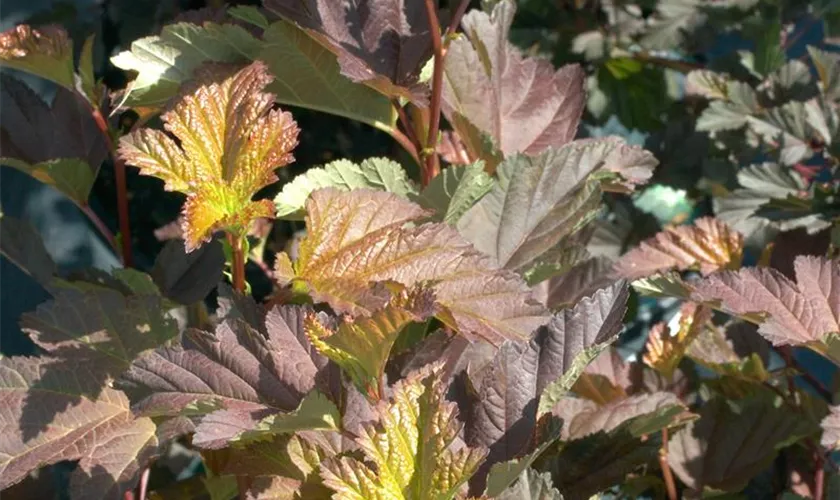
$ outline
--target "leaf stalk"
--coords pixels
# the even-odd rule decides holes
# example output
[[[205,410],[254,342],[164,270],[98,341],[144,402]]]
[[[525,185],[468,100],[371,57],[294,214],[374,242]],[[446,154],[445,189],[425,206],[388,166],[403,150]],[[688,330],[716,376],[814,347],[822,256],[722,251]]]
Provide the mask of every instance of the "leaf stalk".
[[[662,444],[659,453],[659,460],[666,488],[667,494],[669,500],[678,500],[678,497],[676,485],[674,477],[668,462],[668,445],[669,437],[667,428],[662,430]]]
[[[425,0],[426,9],[429,22],[434,55],[434,65],[432,81],[432,92],[430,102],[430,121],[425,149],[420,153],[424,162],[422,172],[422,185],[427,186],[440,172],[440,164],[436,146],[439,129],[441,109],[444,58],[441,28],[437,13],[437,9],[434,0]]]
[[[243,246],[243,237],[228,233],[227,237],[232,249],[232,264],[231,262],[233,288],[239,292],[244,294],[246,289],[245,282],[245,258]]]
[[[94,106],[92,115],[98,127],[104,136],[114,168],[115,174],[115,180],[117,191],[117,206],[121,247],[121,255],[124,266],[128,268],[133,267],[133,260],[130,225],[128,210],[128,201],[126,175],[126,166],[117,153],[116,148],[111,133],[111,129],[98,107]]]

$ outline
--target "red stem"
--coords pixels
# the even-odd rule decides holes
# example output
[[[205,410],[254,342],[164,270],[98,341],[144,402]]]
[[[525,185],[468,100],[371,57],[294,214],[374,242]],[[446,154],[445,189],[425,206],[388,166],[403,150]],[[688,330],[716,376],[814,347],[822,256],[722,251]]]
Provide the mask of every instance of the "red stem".
[[[418,139],[414,129],[403,107],[402,107],[397,99],[393,99],[393,104],[396,109],[398,113],[399,120],[405,130],[406,135],[411,142],[415,145],[415,148],[419,148],[423,146]]]
[[[92,115],[98,127],[105,138],[108,149],[114,166],[115,176],[115,181],[117,189],[117,207],[119,223],[119,229],[121,237],[121,249],[123,264],[125,268],[133,267],[133,262],[132,245],[128,209],[128,200],[126,178],[126,166],[117,153],[114,143],[110,134],[110,127],[98,108],[93,108]]]
[[[669,500],[678,500],[677,488],[673,474],[668,463],[668,429],[666,428],[662,430],[662,444],[659,453],[659,460],[668,497]]]
[[[416,162],[422,166],[423,164],[420,159],[420,156],[417,149],[410,139],[406,135],[396,128],[392,128],[387,131],[412,157]]]
[[[148,483],[150,475],[150,468],[146,467],[143,471],[140,479],[139,492],[139,500],[146,500],[147,495]]]
[[[440,122],[441,102],[442,97],[443,67],[444,58],[440,23],[437,14],[437,10],[434,0],[426,0],[425,2],[430,28],[434,54],[434,67],[432,81],[432,93],[430,101],[430,122],[425,147],[421,153],[423,157],[425,164],[422,174],[422,183],[426,187],[431,180],[439,174],[440,168],[436,145]]]
[[[825,472],[825,468],[824,457],[818,449],[815,453],[814,499],[815,500],[822,500],[824,496]]]
[[[446,39],[448,39],[454,34],[458,27],[460,23],[461,19],[465,13],[469,5],[470,0],[462,0],[458,7],[453,14],[446,32]]]

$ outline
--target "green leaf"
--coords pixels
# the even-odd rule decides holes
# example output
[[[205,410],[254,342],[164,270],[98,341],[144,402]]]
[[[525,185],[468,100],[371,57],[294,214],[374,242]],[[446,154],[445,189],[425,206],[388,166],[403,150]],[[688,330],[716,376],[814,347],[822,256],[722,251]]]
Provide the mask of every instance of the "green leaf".
[[[265,15],[256,7],[248,5],[235,5],[228,9],[228,14],[232,17],[249,23],[262,29],[268,28],[269,22]]]
[[[112,64],[124,70],[137,72],[138,76],[129,86],[122,97],[123,105],[133,107],[162,107],[177,93],[181,85],[191,79],[195,70],[205,62],[246,62],[250,59],[256,58],[262,45],[258,40],[241,27],[235,25],[207,23],[202,27],[187,22],[165,26],[159,35],[142,38],[132,42],[130,50],[121,52],[111,58]]]
[[[387,403],[378,406],[379,422],[365,425],[357,441],[365,455],[376,467],[375,471],[365,463],[347,456],[325,462],[322,466],[321,474],[326,485],[336,491],[336,500],[356,500],[364,498],[387,498],[413,500],[449,500],[454,498],[463,484],[474,474],[487,453],[485,449],[464,447],[455,452],[450,446],[461,431],[456,406],[443,398],[443,387],[438,378],[441,366],[411,375],[394,386],[393,395]]]
[[[81,51],[79,62],[79,74],[81,87],[88,99],[93,103],[99,102],[96,95],[96,82],[93,63],[93,55],[95,35],[90,35],[85,41]]]
[[[808,46],[808,50],[820,81],[822,93],[830,100],[836,100],[840,99],[840,57],[835,53],[827,52],[812,46]]]
[[[387,98],[368,86],[353,82],[341,74],[335,55],[299,28],[289,22],[274,22],[264,31],[262,49],[257,57],[263,60],[278,77],[269,90],[276,94],[278,102],[334,114],[366,123],[387,132],[396,124],[397,113]]]
[[[64,29],[56,25],[49,25],[36,29],[28,25],[22,24],[0,34],[0,64],[50,80],[72,91],[75,87],[72,42]]]
[[[305,330],[313,346],[325,356],[331,359],[344,369],[362,393],[376,399],[384,387],[380,386],[391,350],[401,330],[410,323],[423,321],[435,314],[434,296],[428,289],[418,288],[411,291],[404,291],[393,298],[389,304],[367,316],[345,321],[333,331],[320,322],[316,315],[308,315],[305,321]]]
[[[417,193],[417,189],[400,164],[386,158],[369,158],[358,164],[343,159],[332,162],[320,168],[312,168],[285,185],[282,190],[275,198],[278,218],[297,220],[302,220],[305,214],[304,206],[311,192],[321,188],[333,187],[343,191],[347,191],[359,188],[367,188],[395,193],[406,199]]]
[[[231,440],[231,442],[247,443],[259,440],[265,440],[272,436],[280,434],[293,434],[298,431],[305,430],[338,430],[341,422],[341,415],[334,403],[321,393],[317,391],[312,391],[304,397],[297,409],[288,413],[279,413],[271,415],[259,421],[255,427],[240,434]]]
[[[422,192],[417,200],[421,206],[434,210],[436,214],[433,219],[452,225],[456,224],[463,214],[491,190],[494,185],[494,181],[485,171],[483,161],[479,160],[471,165],[463,166],[452,165],[441,172]]]
[[[65,158],[50,160],[34,164],[30,164],[24,161],[13,158],[0,157],[0,163],[7,165],[23,172],[46,184],[51,185],[66,195],[78,205],[83,206],[87,205],[89,194],[95,180],[94,170],[84,160],[72,158]]]

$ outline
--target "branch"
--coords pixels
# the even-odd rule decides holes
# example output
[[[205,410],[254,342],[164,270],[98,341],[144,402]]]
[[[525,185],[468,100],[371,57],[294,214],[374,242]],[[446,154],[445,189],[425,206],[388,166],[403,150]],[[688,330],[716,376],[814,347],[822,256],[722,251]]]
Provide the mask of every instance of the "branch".
[[[443,80],[443,67],[444,59],[441,29],[434,0],[425,0],[426,9],[429,22],[434,54],[434,67],[432,81],[432,93],[430,101],[430,122],[425,147],[421,152],[425,165],[422,174],[422,182],[425,187],[441,171],[436,147],[440,121]]]
[[[667,428],[662,430],[662,444],[659,453],[659,460],[669,500],[678,500],[678,496],[675,479],[668,463],[668,445],[669,437]]]

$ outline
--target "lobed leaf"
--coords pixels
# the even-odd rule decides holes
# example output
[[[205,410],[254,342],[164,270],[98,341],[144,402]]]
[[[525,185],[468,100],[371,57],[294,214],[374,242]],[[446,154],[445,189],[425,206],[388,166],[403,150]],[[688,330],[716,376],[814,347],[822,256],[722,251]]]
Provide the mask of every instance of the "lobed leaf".
[[[221,243],[216,240],[194,252],[187,253],[182,242],[178,241],[169,241],[157,256],[151,275],[155,282],[162,291],[163,295],[172,300],[185,305],[193,304],[204,299],[222,280],[225,262],[225,257]]]
[[[72,91],[75,89],[75,79],[72,42],[64,29],[57,25],[48,25],[37,28],[24,24],[20,24],[0,34],[0,64],[50,80]]]
[[[328,303],[337,311],[355,314],[368,314],[386,304],[390,294],[384,282],[394,281],[409,287],[422,283],[430,283],[442,310],[438,317],[467,336],[476,336],[495,342],[508,338],[525,338],[545,320],[544,310],[530,298],[530,293],[521,279],[511,273],[498,269],[474,249],[450,226],[432,223],[411,227],[405,224],[427,217],[428,211],[393,194],[359,189],[345,194],[331,187],[313,192],[307,203],[307,236],[300,245],[299,256],[293,268],[288,257],[279,259],[277,273],[282,280],[305,284],[315,301]]]
[[[831,450],[840,448],[840,406],[835,405],[829,407],[830,413],[822,420],[820,424],[823,431],[821,442],[822,446]]]
[[[277,218],[302,220],[305,213],[304,207],[307,199],[312,192],[321,188],[331,187],[346,191],[361,188],[375,189],[394,193],[406,198],[416,194],[417,189],[400,164],[385,158],[369,158],[358,164],[345,160],[338,160],[330,163],[321,168],[312,168],[285,185],[274,201],[277,207]]]
[[[273,217],[274,206],[267,200],[256,202],[251,200],[257,191],[277,180],[274,170],[294,161],[291,151],[297,144],[299,129],[289,113],[271,109],[275,96],[261,91],[272,79],[263,63],[256,62],[218,83],[209,83],[182,97],[173,108],[162,116],[167,129],[178,139],[178,143],[162,132],[150,129],[141,129],[121,138],[119,154],[128,163],[139,167],[141,174],[155,176],[164,181],[166,189],[183,192],[188,196],[183,209],[183,226],[186,250],[190,252],[209,240],[216,230],[225,229],[239,235],[244,235],[251,221],[259,217]]]
[[[460,430],[455,404],[445,401],[437,367],[411,375],[394,386],[392,397],[376,406],[380,421],[373,424],[366,424],[357,442],[375,469],[355,458],[343,457],[323,463],[321,473],[326,485],[336,491],[334,498],[341,499],[376,498],[403,498],[412,500],[431,499],[453,499],[467,480],[473,475],[486,454],[484,449],[464,447],[456,451],[452,445]]]
[[[557,149],[549,149],[534,158],[522,155],[511,156],[498,167],[499,183],[458,221],[459,231],[481,251],[495,258],[501,266],[511,269],[520,269],[531,264],[565,237],[574,233],[594,217],[600,205],[600,190],[597,183],[590,180],[593,173],[615,172],[635,178],[635,174],[626,174],[640,170],[650,172],[655,164],[653,157],[642,150],[625,144],[617,138],[577,141]]]
[[[731,314],[757,316],[762,321],[758,332],[775,345],[795,345],[817,342],[827,335],[840,331],[840,261],[811,256],[798,256],[794,262],[796,282],[792,281],[776,270],[768,268],[746,268],[739,271],[724,271],[713,274],[696,284],[693,299],[700,301],[720,301],[721,307]]]
[[[523,57],[517,48],[507,40],[516,6],[513,1],[505,0],[496,4],[490,14],[475,10],[466,14],[461,21],[465,36],[452,40],[447,51],[443,92],[444,112],[459,134],[465,140],[472,134],[464,122],[468,122],[490,136],[505,156],[520,153],[536,156],[549,147],[559,147],[571,141],[575,136],[584,104],[584,73],[578,65],[567,65],[556,72],[548,61]]]
[[[419,2],[400,0],[361,0],[348,5],[325,0],[265,0],[264,5],[267,10],[301,27],[312,37],[337,56],[342,75],[355,82],[364,83],[390,98],[405,98],[424,105],[428,89],[419,82],[422,66],[431,54],[431,44],[428,20],[424,5]]]
[[[104,498],[120,496],[134,487],[141,471],[156,452],[157,442],[154,423],[148,418],[133,418],[126,396],[119,391],[107,388],[101,389],[101,382],[86,362],[69,367],[49,357],[34,358],[0,358],[0,404],[5,409],[0,414],[0,427],[3,431],[3,438],[0,442],[0,489],[4,489],[22,480],[32,471],[42,466],[66,460],[80,460],[78,469],[71,477],[71,494],[73,499]],[[101,390],[96,397],[87,397],[96,387]]]
[[[40,236],[32,226],[23,220],[0,214],[0,253],[41,285],[46,286],[52,281],[57,269],[56,265],[46,248]]]
[[[705,275],[717,270],[731,268],[740,265],[743,248],[743,239],[740,234],[732,230],[725,223],[710,217],[705,217],[696,221],[693,226],[681,226],[669,227],[652,238],[644,241],[638,247],[631,250],[621,257],[615,266],[616,273],[626,278],[635,279],[647,277],[654,273],[671,270],[685,271],[691,269],[698,269]]]
[[[500,500],[561,500],[565,497],[554,487],[549,473],[538,473],[533,469],[529,468],[521,473],[516,483],[504,490],[497,498]]]
[[[687,301],[680,310],[679,323],[677,330],[673,335],[666,323],[658,323],[651,328],[645,347],[645,351],[642,358],[645,363],[663,374],[666,378],[670,379],[688,349],[695,339],[703,330],[710,319],[712,313],[711,309]]]

